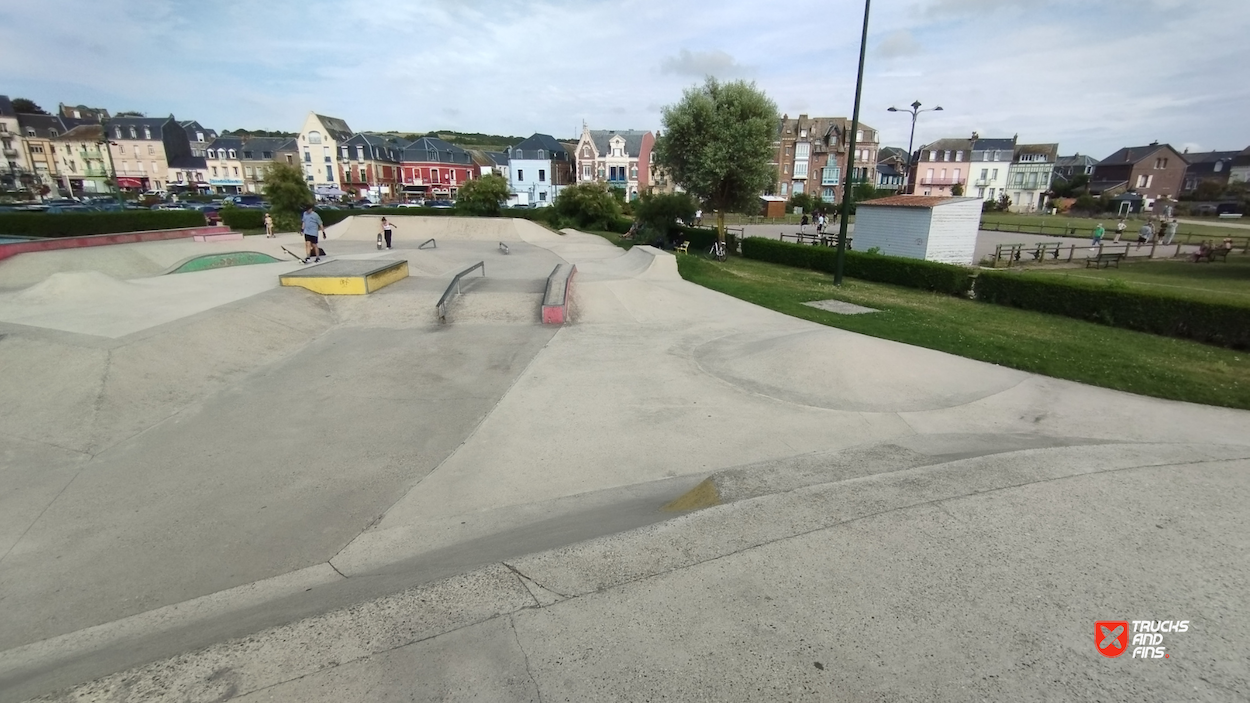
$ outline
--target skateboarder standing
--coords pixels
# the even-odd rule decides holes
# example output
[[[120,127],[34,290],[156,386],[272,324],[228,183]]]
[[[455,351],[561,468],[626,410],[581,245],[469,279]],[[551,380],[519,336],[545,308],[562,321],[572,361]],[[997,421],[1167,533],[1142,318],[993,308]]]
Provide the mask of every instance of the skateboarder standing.
[[[318,239],[324,236],[324,227],[320,216],[315,212],[314,205],[310,203],[306,207],[302,217],[302,230],[304,237],[306,249],[306,256],[303,260],[304,263],[314,262],[320,262]]]
[[[381,217],[381,226],[383,237],[384,235],[386,249],[392,249],[392,236],[394,228],[393,223],[389,222],[386,217]]]
[[[274,225],[272,217],[270,213],[266,213],[264,217],[264,225],[267,238],[274,238],[275,236],[273,229]]]

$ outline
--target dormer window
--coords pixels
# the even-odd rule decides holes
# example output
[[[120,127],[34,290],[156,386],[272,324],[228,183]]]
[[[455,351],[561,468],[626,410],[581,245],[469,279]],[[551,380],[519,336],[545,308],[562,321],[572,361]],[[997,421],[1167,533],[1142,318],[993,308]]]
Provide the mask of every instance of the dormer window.
[[[129,128],[130,139],[137,139],[137,132],[136,130],[133,126]]]
[[[144,138],[148,140],[152,139],[151,131],[150,128],[145,126],[144,129]]]
[[[541,160],[545,158],[545,150],[540,149],[537,153],[537,159]]]
[[[1221,161],[1217,161],[1214,165],[1214,172],[1218,172],[1217,173],[1222,171],[1222,163]]]
[[[121,139],[122,137],[122,132],[120,127],[115,127],[115,138],[117,139]]]
[[[229,158],[234,159],[236,158],[236,152],[234,149],[230,149],[228,153],[229,153]]]
[[[32,138],[36,136],[36,132],[34,128],[28,128],[27,131],[27,137],[32,137]]]
[[[203,142],[204,140],[204,136],[203,132],[197,132],[196,135],[196,141],[199,142]]]

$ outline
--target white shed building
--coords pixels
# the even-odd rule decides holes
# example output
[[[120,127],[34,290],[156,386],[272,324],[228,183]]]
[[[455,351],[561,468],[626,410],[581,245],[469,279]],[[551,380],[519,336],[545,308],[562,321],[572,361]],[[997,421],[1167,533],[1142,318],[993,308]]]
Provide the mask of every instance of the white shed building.
[[[982,209],[982,199],[974,197],[951,197],[899,195],[857,203],[853,235],[855,250],[863,252],[875,247],[884,255],[914,258],[951,264],[972,265]]]

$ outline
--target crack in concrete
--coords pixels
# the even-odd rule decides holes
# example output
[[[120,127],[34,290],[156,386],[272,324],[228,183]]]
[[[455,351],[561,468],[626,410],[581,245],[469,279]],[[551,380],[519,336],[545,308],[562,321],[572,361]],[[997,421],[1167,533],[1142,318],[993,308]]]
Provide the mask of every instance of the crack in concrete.
[[[537,587],[552,594],[557,596],[561,599],[568,599],[571,597],[547,587],[522,572],[514,566],[505,561],[498,562],[514,573],[521,581],[523,585],[527,586],[527,591],[530,591],[526,582],[534,584]],[[536,603],[539,608],[546,607],[537,601],[537,597],[531,591],[530,595],[535,599]]]
[[[537,694],[539,703],[543,703],[543,698],[540,687],[533,673],[528,654],[520,640],[518,632],[515,625],[515,612],[508,614],[509,624],[514,636],[514,639],[523,656],[527,673],[534,687],[535,693]]]

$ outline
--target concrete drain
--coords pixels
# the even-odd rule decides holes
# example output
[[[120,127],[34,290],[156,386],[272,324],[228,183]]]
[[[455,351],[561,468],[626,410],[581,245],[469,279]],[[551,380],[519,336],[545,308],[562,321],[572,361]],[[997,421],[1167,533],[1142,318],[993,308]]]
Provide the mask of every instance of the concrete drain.
[[[803,303],[806,305],[827,311],[840,314],[851,315],[877,312],[878,310],[838,300],[823,300]]]

